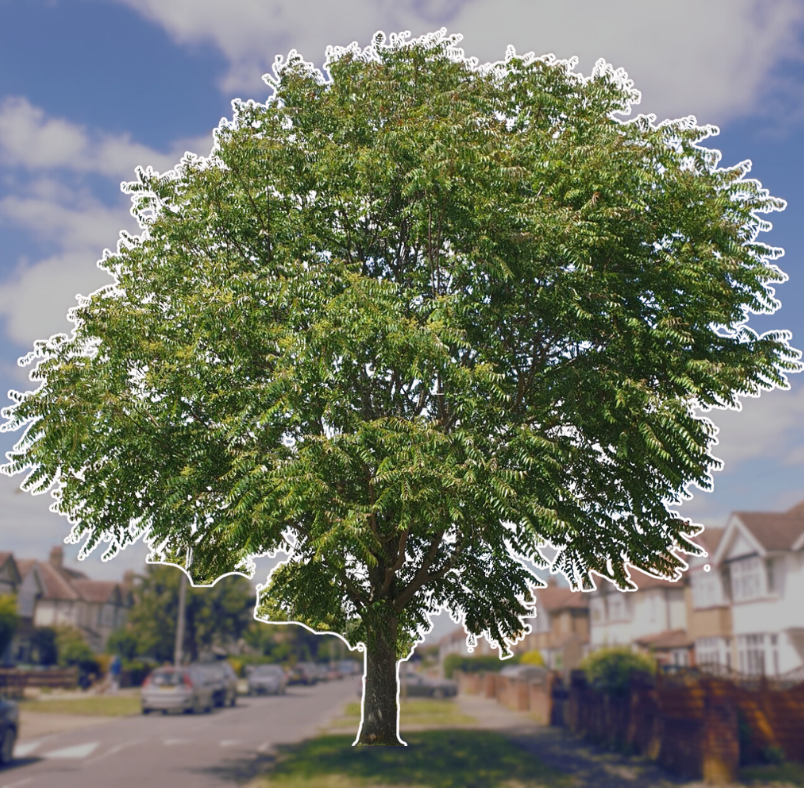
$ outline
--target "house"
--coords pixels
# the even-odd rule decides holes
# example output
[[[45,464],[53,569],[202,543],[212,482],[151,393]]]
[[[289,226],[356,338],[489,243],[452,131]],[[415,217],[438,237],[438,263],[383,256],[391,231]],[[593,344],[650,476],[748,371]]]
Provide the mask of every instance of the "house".
[[[578,667],[589,641],[589,594],[581,592],[574,592],[571,588],[558,586],[551,577],[546,588],[535,589],[534,594],[536,601],[537,614],[530,633],[516,647],[519,652],[537,650],[542,654],[547,667],[553,670],[569,671]]]
[[[30,635],[35,627],[49,627],[70,626],[80,630],[89,646],[96,652],[102,651],[110,633],[125,622],[126,614],[132,603],[130,584],[89,580],[84,573],[63,566],[63,548],[53,547],[47,562],[31,561],[19,561],[23,577],[19,588],[17,605],[21,623],[19,635],[16,639],[14,657],[18,661],[30,661]]]
[[[486,638],[478,638],[477,644],[471,653],[467,644],[467,634],[463,627],[460,626],[440,638],[438,642],[439,654],[439,664],[443,665],[444,659],[450,654],[459,654],[462,656],[476,656],[499,655],[499,651],[492,649]]]
[[[804,663],[804,610],[801,603],[804,598],[804,501],[784,513],[738,511],[731,514],[713,557],[713,564],[721,568],[721,581],[731,606],[733,637],[732,657],[734,666],[743,673],[776,675],[800,668]]]
[[[723,573],[713,559],[725,532],[724,528],[707,528],[693,539],[707,551],[708,557],[688,557],[689,568],[686,574],[689,580],[687,591],[687,608],[688,634],[694,645],[695,665],[714,664],[730,668],[734,667],[732,611]]]
[[[691,665],[694,659],[692,642],[687,631],[686,582],[684,578],[674,581],[652,576],[630,567],[630,577],[639,590],[622,592],[610,582],[600,583],[589,595],[590,627],[590,650],[611,646],[629,646],[654,654],[660,663],[684,666]]]
[[[16,594],[21,581],[20,571],[12,553],[6,552],[0,552],[0,595],[12,594]]]

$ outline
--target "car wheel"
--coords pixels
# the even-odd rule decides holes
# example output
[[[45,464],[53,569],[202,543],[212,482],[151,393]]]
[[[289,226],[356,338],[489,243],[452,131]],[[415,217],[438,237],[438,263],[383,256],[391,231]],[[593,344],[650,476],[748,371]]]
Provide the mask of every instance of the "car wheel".
[[[433,694],[433,698],[436,699],[443,699],[447,696],[444,690],[440,688],[438,688],[434,690]]]
[[[0,743],[0,764],[4,765],[11,763],[17,734],[15,729],[9,728],[5,733],[2,740]]]
[[[150,708],[142,707],[141,711],[143,715],[147,715],[150,714],[151,710]]]

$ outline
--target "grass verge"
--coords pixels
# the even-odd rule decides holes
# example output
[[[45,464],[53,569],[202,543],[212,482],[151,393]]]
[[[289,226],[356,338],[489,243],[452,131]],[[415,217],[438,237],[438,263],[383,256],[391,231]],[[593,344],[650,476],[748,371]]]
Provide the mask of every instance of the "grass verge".
[[[740,770],[740,782],[758,788],[766,788],[770,786],[789,786],[797,788],[804,788],[804,764],[793,762],[787,762],[777,765],[768,765],[745,767]]]
[[[496,732],[479,730],[437,730],[424,733],[410,733],[402,737],[408,744],[407,748],[388,747],[352,748],[353,736],[331,735],[315,738],[299,745],[282,747],[272,768],[248,784],[247,788],[539,788],[569,788],[574,784],[571,776],[552,769]]]
[[[141,713],[140,697],[124,696],[89,696],[71,699],[26,700],[18,702],[22,713],[40,713],[69,714],[87,716],[128,716]]]
[[[425,726],[430,727],[451,727],[472,724],[476,721],[473,717],[463,714],[460,709],[453,701],[418,699],[416,700],[401,700],[400,705],[400,728]],[[360,722],[360,703],[348,703],[342,715],[331,722],[330,727],[338,729],[348,727],[356,732]]]

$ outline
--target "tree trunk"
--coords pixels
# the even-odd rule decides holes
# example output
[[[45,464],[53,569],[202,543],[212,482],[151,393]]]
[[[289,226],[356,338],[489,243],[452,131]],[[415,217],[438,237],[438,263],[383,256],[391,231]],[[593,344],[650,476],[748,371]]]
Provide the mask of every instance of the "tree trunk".
[[[355,745],[364,745],[405,746],[398,733],[397,667],[396,648],[396,618],[390,618],[373,627],[367,627],[366,660],[366,670],[364,686],[362,722]]]

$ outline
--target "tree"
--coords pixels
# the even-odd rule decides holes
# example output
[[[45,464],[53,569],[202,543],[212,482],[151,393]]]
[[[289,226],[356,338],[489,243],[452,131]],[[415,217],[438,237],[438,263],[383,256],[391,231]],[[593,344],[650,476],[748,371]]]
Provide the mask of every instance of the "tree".
[[[58,664],[62,667],[78,667],[81,674],[100,673],[99,664],[92,650],[85,640],[80,630],[70,626],[57,626],[55,630],[55,643],[58,656]]]
[[[214,646],[225,647],[242,637],[253,617],[254,594],[247,580],[241,577],[221,578],[212,588],[187,588],[184,639],[181,651],[192,661],[197,660],[203,651]],[[172,661],[175,643],[181,573],[172,567],[148,565],[144,575],[136,577],[134,589],[134,605],[129,612],[124,632],[135,641],[137,655],[151,656],[161,661]]]
[[[737,407],[741,396],[788,385],[785,373],[801,369],[785,331],[759,336],[744,324],[749,314],[778,308],[769,284],[786,278],[770,261],[781,252],[755,240],[768,225],[756,215],[786,205],[746,178],[749,162],[717,170],[718,153],[697,144],[718,130],[689,118],[654,125],[652,116],[620,120],[639,96],[624,74],[599,61],[588,80],[572,72],[575,62],[508,54],[492,67],[465,58],[444,30],[420,39],[378,34],[370,48],[328,49],[327,78],[294,52],[276,63],[267,104],[234,101],[234,120],[221,122],[210,157],[188,155],[168,174],[141,169],[127,186],[143,234],[126,236],[98,264],[115,279],[71,309],[74,332],[40,341],[25,359],[41,388],[12,396],[4,429],[27,428],[4,471],[28,472],[23,489],[42,492],[57,482],[55,510],[69,517],[82,557],[106,539],[110,555],[143,536],[156,560],[181,566],[200,584],[230,572],[253,573],[252,555],[287,553],[259,597],[258,616],[335,633],[366,649],[366,688],[357,743],[398,745],[397,666],[442,607],[461,619],[472,640],[483,635],[507,655],[532,611],[531,587],[541,585],[527,561],[546,566],[539,547],[555,547],[554,566],[578,589],[593,588],[592,572],[629,589],[628,566],[674,578],[687,566],[679,554],[701,554],[688,538],[701,530],[668,507],[712,482],[714,425],[693,408]]]
[[[16,595],[10,594],[4,594],[0,596],[0,662],[2,662],[7,650],[10,646],[18,624],[17,604]]]

